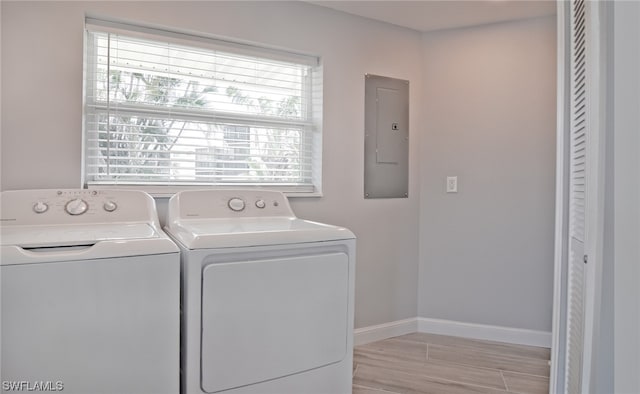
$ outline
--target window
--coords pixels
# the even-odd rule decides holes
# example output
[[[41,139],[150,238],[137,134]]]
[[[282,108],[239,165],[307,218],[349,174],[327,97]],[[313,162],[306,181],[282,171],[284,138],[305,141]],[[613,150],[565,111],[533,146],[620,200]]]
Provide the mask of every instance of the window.
[[[289,193],[320,194],[321,152],[321,71],[318,58],[233,42],[87,18],[85,47],[84,180],[87,187],[138,187],[158,195],[166,195],[188,187],[258,186],[279,189]]]

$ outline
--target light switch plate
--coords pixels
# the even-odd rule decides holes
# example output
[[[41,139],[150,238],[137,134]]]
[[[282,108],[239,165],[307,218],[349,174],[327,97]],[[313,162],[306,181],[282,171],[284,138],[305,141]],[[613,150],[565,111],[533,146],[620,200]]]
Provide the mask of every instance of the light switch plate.
[[[457,193],[458,189],[457,185],[458,181],[457,176],[448,176],[446,180],[446,192],[449,193]]]

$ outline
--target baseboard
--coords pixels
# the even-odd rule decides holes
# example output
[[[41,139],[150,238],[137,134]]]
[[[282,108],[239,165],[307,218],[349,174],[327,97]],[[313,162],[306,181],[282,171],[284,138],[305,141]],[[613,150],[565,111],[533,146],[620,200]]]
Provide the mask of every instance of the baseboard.
[[[410,318],[377,325],[360,328],[354,330],[354,345],[357,346],[393,337],[407,334],[417,332],[418,326],[417,318]]]
[[[418,328],[418,332],[446,335],[462,337],[474,339],[488,340],[516,344],[551,348],[552,336],[551,332],[540,331],[525,329],[469,323],[448,320],[425,318],[417,318]]]
[[[454,336],[475,339],[488,340],[507,343],[551,348],[552,336],[550,332],[470,323],[447,320],[426,318],[410,318],[382,324],[360,328],[354,330],[354,346],[362,345],[373,342],[411,333],[418,332]]]

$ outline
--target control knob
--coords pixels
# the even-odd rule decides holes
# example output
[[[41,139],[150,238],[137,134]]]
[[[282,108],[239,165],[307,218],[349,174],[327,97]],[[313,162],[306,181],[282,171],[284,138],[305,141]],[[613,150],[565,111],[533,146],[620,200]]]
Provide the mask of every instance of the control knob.
[[[245,206],[245,201],[240,198],[231,198],[228,202],[228,207],[232,210],[238,212],[244,210]]]
[[[65,211],[69,214],[74,216],[84,214],[88,209],[88,204],[83,200],[79,198],[75,198],[77,199],[70,200],[65,206]]]

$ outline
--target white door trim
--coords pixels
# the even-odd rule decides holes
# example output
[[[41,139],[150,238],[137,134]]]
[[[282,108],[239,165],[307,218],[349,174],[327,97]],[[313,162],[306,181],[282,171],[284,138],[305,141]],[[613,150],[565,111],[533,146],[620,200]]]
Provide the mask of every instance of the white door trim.
[[[590,87],[587,98],[590,102],[590,111],[588,120],[591,131],[587,134],[586,188],[585,237],[585,251],[588,257],[586,272],[584,344],[582,375],[582,384],[583,392],[590,393],[595,389],[594,380],[594,363],[597,357],[595,353],[598,349],[595,342],[599,339],[603,257],[604,221],[604,184],[605,162],[606,100],[607,89],[606,84],[606,47],[604,47],[606,40],[605,30],[603,26],[606,2],[589,2],[590,10],[587,21],[591,30],[591,39],[589,43],[591,67],[589,71]]]
[[[586,171],[585,252],[589,258],[585,269],[586,276],[582,379],[582,392],[589,393],[593,391],[593,364],[597,356],[595,343],[599,336],[601,285],[603,258],[604,201],[604,168],[607,88],[605,30],[601,27],[605,17],[606,3],[587,2],[588,11],[586,24],[590,31],[588,42],[589,66],[587,75],[589,86],[587,97],[590,107],[588,115],[587,154]],[[570,16],[566,8],[567,2],[559,1],[557,6],[558,24],[558,77],[557,81],[558,103],[557,126],[556,217],[553,321],[552,332],[552,364],[550,382],[550,393],[563,393],[565,387],[564,376],[566,336],[567,289],[568,239],[568,178],[567,165],[569,158],[568,151],[570,147],[567,123],[569,113],[567,84],[570,77],[569,68],[570,66],[568,44],[571,39],[568,29]]]
[[[561,393],[564,389],[565,377],[566,314],[567,303],[566,288],[567,276],[568,246],[568,182],[569,158],[567,153],[568,145],[568,134],[564,132],[569,128],[567,115],[569,98],[567,91],[568,78],[566,76],[570,62],[568,58],[569,54],[567,48],[569,36],[568,32],[567,13],[568,2],[558,0],[557,5],[557,110],[556,165],[555,239],[554,262],[554,289],[550,380],[549,393]]]

